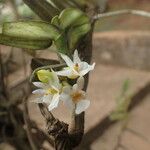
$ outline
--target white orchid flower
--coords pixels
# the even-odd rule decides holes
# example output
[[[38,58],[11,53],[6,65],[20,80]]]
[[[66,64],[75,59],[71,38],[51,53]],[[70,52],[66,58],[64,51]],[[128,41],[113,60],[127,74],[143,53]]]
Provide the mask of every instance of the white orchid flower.
[[[87,62],[81,61],[78,55],[78,51],[76,49],[73,56],[73,62],[67,55],[61,54],[60,54],[63,59],[66,63],[68,67],[65,67],[64,70],[56,72],[57,74],[58,75],[63,76],[67,76],[69,78],[74,79],[80,76],[84,76],[86,74],[90,71],[94,69],[95,65],[95,63],[94,63],[91,65],[90,66]]]
[[[77,84],[75,84],[71,87],[72,86],[65,86],[63,89],[63,91],[61,95],[61,99],[69,109],[73,110],[75,107],[75,113],[78,114],[79,114],[84,111],[89,107],[90,103],[90,101],[86,98],[86,94],[85,91],[82,90],[84,85],[84,79],[83,77],[79,77],[78,81],[77,79]]]
[[[41,70],[37,72],[37,75],[39,79],[42,82],[33,82],[34,85],[40,89],[38,89],[33,91],[32,93],[34,94],[38,94],[41,96],[37,98],[34,102],[39,103],[44,103],[48,104],[48,110],[50,111],[58,106],[58,104],[60,99],[60,95],[62,87],[62,86],[59,81],[57,74],[53,71],[51,72],[47,70]]]

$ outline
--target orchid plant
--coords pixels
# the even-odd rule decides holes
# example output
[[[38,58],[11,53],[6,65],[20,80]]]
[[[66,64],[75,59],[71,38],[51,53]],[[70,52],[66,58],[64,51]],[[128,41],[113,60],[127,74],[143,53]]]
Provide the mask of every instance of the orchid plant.
[[[86,92],[82,90],[84,86],[84,77],[82,77],[90,71],[94,69],[95,63],[92,64],[94,65],[90,65],[86,62],[82,62],[79,57],[78,55],[78,51],[76,49],[74,52],[73,59],[73,63],[72,61],[67,55],[61,54],[60,54],[63,59],[68,67],[64,67],[61,71],[54,72],[53,70],[49,71],[50,70],[39,70],[37,73],[38,78],[41,82],[33,82],[34,85],[40,89],[38,89],[33,91],[32,93],[35,94],[39,94],[40,96],[34,101],[37,103],[46,103],[48,106],[48,110],[50,111],[58,106],[59,101],[62,100],[71,111],[75,110],[75,114],[79,114],[84,111],[89,107],[90,103],[90,102],[86,97]],[[59,78],[61,76],[67,77],[73,80],[77,79],[76,80],[77,83],[73,85],[70,84],[66,78],[65,79],[60,81]]]
[[[49,48],[52,44],[55,48],[56,53],[60,56],[57,60],[33,58],[31,63],[31,67],[33,70],[30,81],[38,88],[31,93],[38,95],[33,101],[37,103],[44,118],[46,119],[48,127],[48,132],[52,137],[55,143],[59,142],[55,146],[56,149],[71,149],[80,144],[82,136],[84,132],[84,112],[90,105],[90,101],[87,97],[86,90],[86,84],[88,80],[87,76],[84,76],[94,69],[95,63],[91,65],[86,62],[90,62],[90,58],[82,57],[82,61],[79,56],[79,54],[83,54],[86,49],[87,54],[91,49],[91,47],[87,45],[87,47],[81,48],[80,45],[85,45],[80,43],[84,38],[85,36],[90,35],[92,28],[93,21],[85,11],[85,5],[79,1],[54,1],[55,6],[57,6],[58,3],[62,5],[63,9],[58,7],[54,7],[52,4],[45,0],[24,0],[24,2],[36,12],[42,19],[42,21],[29,21],[7,22],[2,25],[2,31],[0,34],[0,43],[5,45],[12,46],[24,49],[29,49],[30,51],[50,49]],[[55,118],[51,112],[54,109],[58,107],[61,100],[72,113],[72,120],[75,120],[70,124],[70,128],[73,125],[72,131],[68,131],[68,125],[65,123]],[[42,62],[42,65],[38,65],[39,62]],[[82,125],[78,129],[77,125]],[[80,119],[80,123],[76,122]],[[75,132],[76,136],[73,136]],[[35,2],[33,6],[33,1]],[[71,134],[68,132],[73,132]],[[42,6],[46,6],[46,8]],[[91,39],[89,43],[91,43]],[[74,143],[73,145],[70,143]]]
[[[87,97],[86,88],[87,88],[88,78],[87,74],[95,68],[95,62],[91,65],[89,64],[92,54],[92,34],[95,22],[99,19],[115,15],[130,13],[131,14],[150,17],[150,13],[148,12],[136,10],[125,10],[98,14],[98,3],[101,3],[100,8],[105,1],[95,0],[22,0],[42,19],[38,21],[21,21],[4,23],[1,27],[0,40],[0,44],[31,50],[31,51],[48,49],[51,45],[55,46],[56,52],[59,56],[60,60],[41,59],[37,58],[32,60],[31,67],[33,71],[30,79],[37,88],[33,93],[38,95],[38,98],[33,101],[39,104],[38,105],[43,116],[46,120],[47,126],[47,133],[50,135],[47,141],[51,140],[56,150],[71,150],[80,144],[84,133],[84,111],[90,106],[90,101]],[[73,113],[71,123],[67,124],[55,118],[51,112],[53,109],[57,108],[60,101],[62,101]],[[21,147],[24,149],[31,149],[23,147],[29,142],[33,150],[41,149],[41,145],[37,143],[38,137],[35,144],[32,138],[29,122],[28,124],[28,118],[24,120],[27,124],[23,124],[22,132],[15,132],[15,136],[17,136],[16,144],[20,139],[19,133],[26,136],[24,133],[24,125],[28,128],[28,142],[26,141],[27,137],[22,138],[21,145],[19,142],[19,149],[25,139],[25,144]],[[116,112],[120,114],[120,109],[114,113],[116,119]],[[11,116],[13,120],[11,124],[14,124],[14,118]],[[127,107],[123,107],[124,113]],[[82,61],[79,56],[79,55],[82,55]],[[24,116],[27,115],[27,108],[26,113]],[[68,128],[69,125],[70,131]]]
[[[79,44],[86,37],[84,36],[90,35],[90,39],[92,39],[91,34],[93,22],[92,18],[86,13],[86,4],[92,4],[91,2],[83,0],[82,2],[77,0],[73,1],[63,0],[59,1],[55,0],[50,1],[44,0],[23,0],[42,20],[31,21],[31,20],[12,22],[5,22],[1,27],[0,40],[0,44],[16,47],[23,49],[32,51],[35,53],[36,50],[50,50],[51,44],[55,48],[55,52],[59,55],[58,60],[54,60],[48,59],[33,58],[31,63],[31,67],[33,71],[31,75],[31,80],[33,84],[36,88],[32,93],[37,95],[37,98],[33,100],[36,104],[37,103],[43,116],[46,120],[48,128],[47,132],[50,136],[49,139],[55,143],[55,149],[62,150],[70,150],[78,145],[81,141],[84,131],[84,111],[90,106],[90,101],[87,97],[86,90],[86,84],[88,80],[87,76],[84,76],[94,69],[95,63],[91,64],[93,65],[87,64],[90,62],[90,58],[88,59],[83,56],[81,61],[79,55],[83,54],[85,49],[87,53],[93,48],[89,46],[83,48],[79,47],[85,43]],[[51,111],[59,106],[61,100],[72,113],[72,121],[69,125],[65,123],[54,117]],[[30,139],[29,137],[29,142],[33,150],[34,149],[41,149],[41,147],[36,145],[32,141],[32,134]],[[68,131],[68,126],[73,126],[72,130]],[[25,104],[27,117],[27,100]],[[30,134],[31,130],[29,128],[27,134]],[[29,118],[24,121],[28,124]],[[80,119],[80,123],[76,122]],[[81,127],[77,128],[79,124]],[[92,41],[90,40],[89,45]],[[41,63],[39,66],[39,62]]]

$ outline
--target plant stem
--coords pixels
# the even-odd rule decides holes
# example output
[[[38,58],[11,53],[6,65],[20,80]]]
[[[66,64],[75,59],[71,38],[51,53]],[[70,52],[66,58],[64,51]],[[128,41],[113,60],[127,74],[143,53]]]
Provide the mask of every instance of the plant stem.
[[[119,15],[128,14],[136,15],[145,17],[149,17],[150,19],[150,12],[141,10],[137,10],[127,9],[122,9],[124,10],[119,10],[111,12],[106,13],[98,14],[93,17],[94,20],[97,20],[103,18],[115,16]]]

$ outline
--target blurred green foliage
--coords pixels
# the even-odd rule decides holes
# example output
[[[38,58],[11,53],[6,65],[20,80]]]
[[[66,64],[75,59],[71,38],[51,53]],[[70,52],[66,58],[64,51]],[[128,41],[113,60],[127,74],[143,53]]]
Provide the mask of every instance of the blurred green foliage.
[[[111,113],[110,118],[112,120],[123,120],[127,118],[128,114],[128,109],[132,99],[132,95],[130,91],[130,80],[128,79],[126,80],[125,80],[122,86],[121,92],[118,98],[117,97],[116,105],[116,109]]]
[[[0,24],[4,23],[2,22],[12,21],[16,20],[16,16],[15,18],[16,15],[19,16],[20,19],[29,19],[37,17],[33,11],[26,5],[21,1],[23,0],[13,0],[15,1],[9,0],[0,0]]]

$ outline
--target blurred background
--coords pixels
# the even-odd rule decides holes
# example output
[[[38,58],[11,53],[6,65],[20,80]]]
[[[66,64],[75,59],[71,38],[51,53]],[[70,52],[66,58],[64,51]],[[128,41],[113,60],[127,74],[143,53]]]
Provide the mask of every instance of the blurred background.
[[[149,128],[150,124],[150,119],[149,115],[150,107],[150,33],[150,19],[148,18],[129,14],[127,15],[120,15],[101,19],[96,22],[93,38],[93,57],[92,62],[96,62],[96,68],[90,75],[90,81],[88,89],[88,95],[91,102],[91,107],[86,111],[85,126],[85,135],[80,147],[76,149],[83,150],[150,150],[150,132]],[[33,52],[29,50],[21,50],[17,48],[1,45],[0,46],[0,99],[3,104],[4,97],[14,102],[22,103],[22,97],[26,95],[29,96],[29,101],[35,98],[31,94],[30,85],[28,81],[31,72],[30,67],[31,58],[57,58],[56,54],[48,50],[44,51]],[[20,0],[0,0],[0,23],[21,20],[28,20],[30,19],[39,20],[38,16],[33,12]],[[150,0],[100,0],[100,10],[104,12],[113,11],[123,9],[135,9],[149,11],[150,13]],[[118,105],[117,100],[123,100],[129,99],[134,102],[132,109],[128,114],[128,117],[116,123],[108,125],[106,120],[116,109]],[[30,118],[35,121],[40,129],[45,130],[45,122],[36,104],[32,103],[28,104]],[[62,105],[59,109],[54,110],[54,114],[60,118],[58,119],[69,122],[70,116],[69,112]],[[15,148],[6,142],[0,141],[0,150],[12,150]],[[123,87],[128,80],[127,91],[124,91]],[[1,118],[5,114],[0,114]],[[48,143],[44,143],[46,148]],[[122,91],[126,94],[121,95]]]

